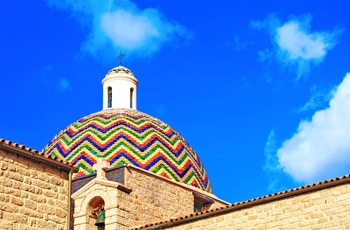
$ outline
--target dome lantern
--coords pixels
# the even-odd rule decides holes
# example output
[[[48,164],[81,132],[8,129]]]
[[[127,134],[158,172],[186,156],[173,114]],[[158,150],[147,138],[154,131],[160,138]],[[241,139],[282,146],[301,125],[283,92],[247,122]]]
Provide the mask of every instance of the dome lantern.
[[[121,65],[122,63],[122,57],[125,55],[121,52],[118,57],[120,60],[120,65],[110,70],[102,81],[103,91],[103,109],[114,108],[124,108],[137,109],[136,104],[137,106],[137,90],[138,82],[134,75],[132,71],[128,69]]]

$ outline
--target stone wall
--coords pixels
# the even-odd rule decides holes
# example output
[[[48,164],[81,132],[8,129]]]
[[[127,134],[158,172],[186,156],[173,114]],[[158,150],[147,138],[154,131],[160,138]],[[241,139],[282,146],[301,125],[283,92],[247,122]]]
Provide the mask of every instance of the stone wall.
[[[194,199],[192,191],[176,184],[163,179],[158,176],[143,172],[131,167],[127,167],[125,175],[125,186],[133,190],[132,191],[129,196],[130,215],[129,226],[136,226],[156,221],[158,221],[191,213],[194,211]]]
[[[259,203],[239,209],[239,204],[235,210],[233,207],[225,209],[230,211],[226,213],[214,212],[206,216],[202,214],[202,219],[200,215],[188,219],[189,222],[176,226],[161,227],[162,229],[181,230],[185,230],[189,229],[194,230],[204,229],[208,230],[215,229],[227,230],[238,229],[350,229],[350,186],[348,182],[347,184],[338,185],[307,193],[284,198],[270,202],[259,204]]]
[[[95,230],[100,229],[95,224],[97,216],[93,215],[94,211],[102,204],[104,205],[105,215],[106,217],[104,230],[127,230],[129,225],[128,223],[130,208],[129,204],[127,203],[130,190],[128,190],[119,183],[105,180],[94,179],[75,193],[72,195],[75,204],[74,215],[74,229]]]
[[[96,200],[105,205],[106,224],[105,229],[123,229],[148,223],[158,221],[191,213],[194,211],[194,190],[197,197],[201,195],[201,199],[216,202],[210,206],[214,208],[223,206],[228,204],[212,195],[190,186],[175,182],[141,169],[131,166],[126,165],[106,170],[106,179],[98,178],[98,175],[94,174],[73,180],[73,191],[75,191],[72,196],[74,200],[74,229],[98,229],[93,225],[96,221],[96,216],[91,215],[91,210],[95,210],[97,206]]]
[[[0,149],[0,229],[46,229],[50,229],[54,230],[67,229],[69,196],[68,176],[68,172],[62,172],[57,168],[47,164],[7,151]]]
[[[224,207],[229,204],[225,202],[222,201],[222,200],[217,199],[214,203],[210,205],[208,209],[214,209]],[[206,208],[205,210],[207,210]]]

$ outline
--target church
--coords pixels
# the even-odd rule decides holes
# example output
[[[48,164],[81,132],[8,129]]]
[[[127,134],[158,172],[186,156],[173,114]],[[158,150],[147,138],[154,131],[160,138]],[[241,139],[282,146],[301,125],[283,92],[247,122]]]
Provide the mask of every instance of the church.
[[[17,229],[84,230],[103,229],[107,230],[166,229],[178,230],[185,229],[350,229],[350,176],[346,175],[241,202],[231,204],[215,196],[207,173],[198,155],[178,132],[163,121],[137,110],[137,93],[138,81],[132,70],[120,65],[107,72],[102,81],[103,103],[102,110],[86,116],[69,125],[58,133],[41,151],[35,150],[7,139],[0,139],[0,229],[8,230]]]

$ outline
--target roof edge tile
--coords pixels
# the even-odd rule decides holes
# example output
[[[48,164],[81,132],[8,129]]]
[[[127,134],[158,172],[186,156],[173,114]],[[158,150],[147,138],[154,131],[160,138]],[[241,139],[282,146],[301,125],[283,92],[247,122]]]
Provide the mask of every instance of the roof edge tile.
[[[77,173],[78,169],[72,166],[68,163],[64,162],[58,158],[57,157],[53,157],[40,151],[31,148],[24,145],[13,142],[11,140],[7,140],[2,138],[0,138],[0,147],[9,151],[14,152],[21,155],[38,160],[57,167],[65,169],[68,171],[72,170]]]
[[[173,218],[143,225],[138,227],[133,227],[129,230],[154,229],[159,229],[170,226],[179,225],[183,223],[189,222],[207,217],[241,209],[255,205],[266,203],[285,198],[292,196],[303,194],[308,192],[315,191],[323,189],[337,185],[345,184],[350,182],[350,174],[346,174],[346,175],[325,180],[311,184],[307,184],[299,187],[271,194],[266,195],[248,200],[243,201],[234,203],[226,206],[220,207],[213,209],[195,213],[191,213],[186,215]]]

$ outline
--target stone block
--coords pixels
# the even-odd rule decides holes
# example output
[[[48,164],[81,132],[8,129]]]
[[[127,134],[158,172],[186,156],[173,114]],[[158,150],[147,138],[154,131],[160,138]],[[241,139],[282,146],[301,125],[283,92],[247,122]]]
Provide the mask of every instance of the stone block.
[[[5,171],[6,170],[8,169],[8,163],[4,162],[1,162],[0,164],[0,168]]]
[[[62,179],[59,179],[54,177],[50,177],[50,178],[49,182],[54,185],[59,186],[63,186],[63,182]]]
[[[5,202],[0,201],[0,210],[5,211],[4,213],[7,212],[11,213],[15,213],[18,212],[18,208],[19,209],[17,205],[11,203]]]
[[[16,172],[16,166],[11,164],[8,164],[8,166],[7,170],[12,172]]]
[[[63,194],[68,194],[68,189],[65,187],[58,187],[58,193]]]
[[[39,174],[40,173],[37,173],[41,171],[31,170],[30,173],[30,177],[34,179],[37,179]]]
[[[51,198],[47,198],[47,204],[51,206],[55,206],[55,199]]]
[[[86,222],[86,217],[85,216],[81,216],[79,217],[75,217],[74,219],[74,223],[75,227],[77,225],[85,224]]]
[[[62,208],[60,209],[68,210],[68,201],[63,202],[65,201],[56,200],[55,203],[55,207]]]
[[[66,220],[65,218],[61,218],[57,216],[53,215],[48,215],[48,220],[49,220],[58,224],[63,224],[67,221]]]
[[[24,176],[16,172],[9,172],[7,176],[7,178],[14,179],[12,180],[23,182],[24,178]]]
[[[42,195],[46,196],[47,197],[54,198],[58,198],[58,194],[55,192],[51,190],[47,189],[43,189],[42,191]]]
[[[24,191],[21,191],[21,197],[24,198],[28,198],[28,192]]]
[[[30,173],[28,169],[24,167],[16,167],[16,172],[24,176],[25,176],[29,177],[30,175]]]
[[[44,181],[38,180],[40,179],[36,179],[34,180],[33,178],[32,183],[33,185],[42,189],[51,189],[51,185],[48,183]]]
[[[42,220],[37,220],[36,226],[37,228],[48,229],[48,230],[50,229],[54,229],[56,228],[57,224],[54,223],[54,222]]]
[[[46,197],[42,195],[30,194],[29,195],[29,199],[38,203],[46,203],[47,199]]]
[[[8,179],[5,179],[3,182],[3,186],[6,187],[12,187],[13,183],[13,181]]]
[[[59,208],[55,208],[55,215],[57,215],[59,217],[63,218],[67,217],[68,213],[66,210]]]
[[[40,212],[52,215],[55,214],[55,207],[45,204],[38,204],[38,210],[40,210]]]
[[[19,206],[23,206],[24,202],[23,198],[19,197],[16,197],[12,196],[11,199],[11,203],[12,203]]]
[[[19,224],[18,229],[25,230],[31,230],[34,228],[25,224]]]
[[[14,229],[14,225],[12,221],[7,220],[3,219],[0,219],[0,225],[2,230],[12,230]]]
[[[5,202],[9,202],[10,199],[10,195],[9,194],[1,193],[0,194],[0,201]]]
[[[39,173],[38,175],[38,179],[43,182],[50,183],[50,177],[45,173]]]
[[[42,189],[37,187],[33,186],[34,190],[34,193],[38,195],[41,195],[42,193]]]
[[[16,213],[12,213],[4,212],[3,214],[3,218],[8,221],[11,221],[13,223],[28,223],[28,220],[26,216],[22,214]]]

